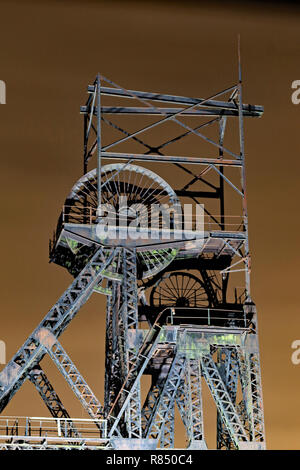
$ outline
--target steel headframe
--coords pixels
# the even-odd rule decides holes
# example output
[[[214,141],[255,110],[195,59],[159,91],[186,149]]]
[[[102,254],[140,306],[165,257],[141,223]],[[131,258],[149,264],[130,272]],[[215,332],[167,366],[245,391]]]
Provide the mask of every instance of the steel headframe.
[[[221,327],[216,324],[168,323],[169,309],[163,309],[148,319],[148,328],[139,328],[141,303],[138,287],[137,248],[129,247],[109,248],[96,243],[94,252],[83,269],[0,374],[0,410],[2,411],[27,378],[34,384],[53,417],[66,420],[65,430],[59,437],[66,448],[70,444],[88,449],[88,442],[77,428],[77,422],[70,417],[41,367],[40,363],[46,354],[52,359],[99,431],[99,439],[90,448],[174,448],[175,442],[174,408],[178,407],[186,432],[187,446],[192,449],[206,449],[203,415],[202,387],[205,380],[215,402],[217,410],[217,448],[236,449],[250,449],[265,448],[265,440],[256,310],[250,295],[250,257],[249,253],[244,144],[244,117],[260,117],[264,111],[261,106],[243,104],[241,68],[239,63],[239,82],[205,99],[193,98],[125,89],[100,74],[88,88],[88,101],[80,108],[84,118],[84,175],[92,156],[96,153],[98,208],[101,204],[101,172],[103,160],[119,160],[124,162],[124,167],[132,162],[173,164],[192,179],[175,193],[179,196],[188,197],[197,202],[204,197],[219,200],[220,213],[217,218],[207,210],[206,214],[219,230],[209,231],[201,251],[195,255],[194,266],[211,252],[216,261],[229,252],[233,261],[221,268],[223,303],[229,274],[242,270],[245,274],[245,298],[242,307],[245,317],[252,319],[242,328],[230,321]],[[57,339],[95,290],[107,294],[106,323],[105,392],[103,407]],[[164,155],[162,150],[188,136],[196,136],[218,152],[214,157]],[[225,211],[224,194],[225,185],[234,191],[242,200],[242,227],[237,236],[228,227]],[[167,140],[160,145],[152,146],[142,140],[145,133],[168,122],[172,122],[184,129],[180,134]],[[109,115],[162,118],[130,133],[110,120]],[[238,119],[239,135],[239,153],[224,146],[225,131],[228,119]],[[215,285],[209,270],[202,264],[199,268],[203,281],[215,302]],[[102,97],[139,101],[139,106],[103,106]],[[116,152],[115,147],[132,141],[145,147],[145,153]],[[123,137],[103,146],[102,132],[105,125],[121,133]],[[153,377],[145,402],[141,402],[141,377],[146,373]],[[29,448],[38,447],[27,428],[20,439]],[[1,448],[20,448],[20,440],[16,438],[1,442]],[[240,186],[225,173],[229,167],[240,172]],[[207,119],[193,128],[183,119],[187,117]],[[203,129],[217,127],[217,139],[213,140],[204,134]],[[218,187],[206,179],[211,174],[216,174],[219,181]],[[190,190],[197,183],[204,185],[206,190]],[[46,440],[39,448],[58,446]],[[238,392],[238,382],[241,386],[241,397]],[[171,107],[156,107],[170,103]],[[212,252],[211,240],[216,244]],[[199,165],[201,170],[193,170]]]

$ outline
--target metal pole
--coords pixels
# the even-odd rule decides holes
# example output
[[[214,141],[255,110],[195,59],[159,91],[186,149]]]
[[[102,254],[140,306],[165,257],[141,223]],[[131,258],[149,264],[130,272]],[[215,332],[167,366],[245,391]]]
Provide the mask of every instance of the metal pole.
[[[97,93],[96,99],[97,105],[96,103],[97,113],[97,182],[98,204],[98,215],[100,211],[99,210],[101,206],[101,102],[100,98],[101,94],[100,85],[101,87],[100,80],[100,75],[98,72],[96,80],[96,95]]]
[[[221,230],[224,231],[225,229],[225,212],[224,189],[224,167],[220,165],[219,186],[220,208],[220,214]],[[219,144],[220,146],[219,151],[219,155],[220,159],[223,158],[223,148],[222,150],[224,139],[225,130],[227,118],[223,117],[219,122]],[[222,299],[223,303],[226,303],[226,295],[228,276],[226,280],[222,275]]]
[[[246,258],[245,262],[246,266],[245,273],[245,280],[246,298],[250,296],[250,256],[249,251],[248,228],[248,218],[247,205],[246,184],[245,163],[244,140],[244,127],[243,123],[242,100],[242,79],[241,64],[240,41],[240,34],[238,37],[238,67],[239,79],[238,84],[239,106],[239,128],[240,150],[240,157],[242,161],[241,174],[241,184],[243,196],[242,198],[243,212],[243,219],[245,232],[246,236],[245,243],[245,254]]]
[[[83,161],[83,174],[86,174],[87,172],[87,143],[88,139],[87,132],[87,115],[84,115],[84,144]]]

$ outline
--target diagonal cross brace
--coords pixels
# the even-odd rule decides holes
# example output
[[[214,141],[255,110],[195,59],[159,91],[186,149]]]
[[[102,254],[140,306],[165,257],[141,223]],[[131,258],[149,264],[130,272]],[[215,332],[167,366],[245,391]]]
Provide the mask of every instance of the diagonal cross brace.
[[[113,436],[117,429],[119,423],[132,397],[132,395],[139,383],[140,379],[152,356],[159,340],[161,328],[157,323],[156,322],[148,333],[137,355],[136,362],[131,367],[114,403],[109,413],[108,418],[113,419],[114,421],[110,431],[110,436]],[[123,403],[118,414],[115,418],[113,415],[114,410],[117,406],[118,402]]]
[[[80,401],[85,410],[88,412],[92,419],[102,419],[104,414],[103,409],[99,401],[78,370],[55,336],[50,332],[41,330],[37,338],[44,347],[51,358],[53,360],[72,390]]]
[[[226,348],[218,350],[218,368],[223,381],[234,405],[236,401],[238,378],[238,365],[235,348]],[[224,447],[228,450],[232,449],[232,444],[230,436],[220,414],[218,411],[217,420],[217,448],[220,449]],[[244,421],[242,418],[241,420],[244,426]],[[241,416],[240,410],[239,415]]]
[[[44,402],[51,414],[55,418],[65,418],[62,423],[62,431],[65,437],[70,437],[74,436],[77,437],[81,437],[74,425],[71,419],[67,419],[71,417],[70,416],[48,379],[45,373],[39,365],[30,371],[29,375],[29,379],[35,387],[39,393]]]
[[[164,416],[164,420],[161,427],[159,447],[162,448],[170,448],[170,449],[174,448],[175,430],[175,407],[173,402],[173,405],[169,407]]]
[[[69,414],[63,405],[59,397],[52,386],[47,377],[45,373],[39,365],[31,370],[28,377],[39,393],[45,404],[54,418],[70,418]]]
[[[203,418],[202,395],[201,372],[201,367],[200,360],[189,358],[187,361],[181,381],[177,393],[176,402],[180,412],[182,420],[185,425],[189,446],[193,446],[195,442],[204,442],[204,427]]]
[[[226,386],[225,386],[218,369],[215,363],[210,355],[204,355],[201,360],[203,374],[219,412],[225,424],[232,440],[237,448],[239,449],[242,442],[248,441],[248,438],[239,416],[227,390]]]
[[[147,423],[145,430],[145,437],[158,439],[160,437],[162,428],[166,417],[171,407],[174,407],[175,400],[183,371],[186,363],[186,359],[177,353],[174,358],[161,392],[157,397],[157,400]]]
[[[41,360],[45,354],[44,347],[37,341],[36,335],[45,327],[57,337],[62,333],[74,317],[81,307],[88,299],[91,295],[95,287],[100,284],[103,278],[103,271],[109,266],[115,255],[116,250],[113,250],[101,247],[93,256],[77,277],[47,314],[39,325],[27,339],[23,345],[10,361],[0,374],[0,412],[2,411],[27,378],[30,370],[36,366]]]

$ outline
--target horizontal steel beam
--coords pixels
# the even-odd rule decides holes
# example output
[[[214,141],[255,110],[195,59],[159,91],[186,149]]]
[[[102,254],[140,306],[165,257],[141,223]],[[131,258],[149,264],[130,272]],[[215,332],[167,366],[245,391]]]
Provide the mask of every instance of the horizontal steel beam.
[[[219,198],[220,196],[220,194],[218,190],[216,191],[193,191],[179,190],[175,190],[176,195],[179,197],[183,197],[198,198],[196,197],[203,198]]]
[[[242,167],[243,164],[241,160],[235,159],[230,160],[228,159],[196,157],[174,156],[165,156],[149,154],[132,154],[113,152],[107,152],[103,151],[101,154],[102,158],[113,159],[117,159],[135,161],[148,161],[152,162],[173,163],[196,164],[208,165],[223,166]]]
[[[207,109],[204,107],[200,109],[193,109],[185,111],[185,108],[175,108],[137,107],[103,106],[100,111],[104,114],[108,114],[143,115],[154,116],[152,115],[161,116],[161,115],[170,116],[179,113],[183,116],[191,116],[195,117],[200,116],[222,116],[237,117],[239,114],[237,109],[234,110],[221,108]],[[256,111],[252,111],[244,110],[242,114],[246,117],[260,117],[261,113]],[[80,114],[89,114],[91,111],[91,106],[80,106]],[[95,106],[93,109],[93,115],[97,116],[97,109]]]
[[[205,102],[205,107],[209,107],[226,109],[237,110],[238,108],[236,104],[231,102],[226,101],[212,100],[207,100],[199,98],[194,98],[172,95],[139,91],[131,90],[127,91],[119,88],[107,87],[101,87],[101,94],[105,95],[130,98],[133,99],[132,94],[133,94],[138,98],[144,99],[148,99],[152,101],[156,101],[169,103],[173,103],[185,105],[193,105],[199,103],[200,106],[203,101]],[[242,105],[243,110],[248,112],[250,116],[256,117],[257,113],[261,116],[263,114],[264,110],[263,106],[247,104]],[[88,92],[93,93],[95,88],[92,84],[88,88]]]

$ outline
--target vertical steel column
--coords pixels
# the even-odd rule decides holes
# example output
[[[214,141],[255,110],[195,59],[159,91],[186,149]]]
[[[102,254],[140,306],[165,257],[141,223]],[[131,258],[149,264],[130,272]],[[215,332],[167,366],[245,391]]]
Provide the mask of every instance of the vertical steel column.
[[[244,349],[238,348],[238,357],[243,397],[242,409],[245,417],[251,442],[259,443],[261,449],[265,449],[265,438],[264,417],[262,393],[261,378],[259,354],[257,344],[257,350],[249,350],[249,347]],[[258,343],[256,336],[255,340]]]
[[[119,281],[110,280],[108,283],[108,287],[111,291],[111,295],[107,296],[106,313],[106,328],[105,351],[105,384],[104,407],[105,417],[108,414],[112,406],[115,401],[122,384],[121,357],[121,353],[119,349],[119,342],[118,342],[120,326],[121,298],[121,286]],[[110,268],[112,273],[117,275],[119,275],[121,258],[119,250]],[[120,410],[116,409],[117,413]]]
[[[169,411],[174,408],[176,397],[178,393],[178,388],[181,382],[186,363],[186,359],[182,354],[177,352],[174,358],[166,379],[159,395],[157,396],[155,406],[153,406],[150,417],[147,424],[146,437],[160,440],[162,438],[161,447],[164,445],[164,440],[165,436],[162,436],[162,432],[166,418],[171,423],[168,425],[172,427],[172,419],[173,414],[169,414]],[[172,435],[166,444],[172,443]]]
[[[123,267],[122,271],[123,275],[122,293],[123,305],[122,311],[124,326],[124,338],[126,369],[126,376],[132,365],[137,363],[139,347],[138,338],[138,310],[137,287],[137,268],[136,249],[123,248]],[[130,393],[131,395],[126,411],[126,418],[128,433],[128,437],[133,438],[142,438],[141,409],[140,382]]]
[[[87,144],[88,140],[87,131],[87,126],[88,118],[86,113],[84,116],[83,132],[84,136],[84,140],[83,159],[83,174],[86,174],[87,172],[88,165],[87,162]]]
[[[234,405],[236,403],[236,399],[238,378],[238,363],[236,355],[236,348],[220,348],[218,351],[218,361],[217,365],[221,376],[224,383],[231,399]],[[217,413],[217,449],[220,449],[224,447],[229,450],[235,447],[232,441],[229,433],[224,422],[223,421],[219,411]]]
[[[204,376],[223,421],[226,425],[227,429],[236,448],[239,449],[243,447],[245,442],[249,441],[247,434],[239,415],[238,411],[234,405],[229,394],[216,365],[211,355],[203,355],[201,361],[203,373]]]
[[[219,186],[220,208],[220,220],[221,230],[225,232],[226,224],[225,216],[224,181],[224,167],[220,165]],[[222,158],[224,153],[223,150],[224,139],[227,121],[227,117],[224,116],[220,119],[219,124],[219,146],[220,144],[219,153],[219,157]],[[222,299],[223,303],[226,303],[226,298],[227,288],[229,275],[228,273],[222,276]]]
[[[98,72],[96,80],[96,91],[97,95],[96,99],[97,121],[97,182],[98,204],[98,212],[101,206],[101,149],[102,151],[101,146],[102,145],[101,140],[101,86],[100,75]]]
[[[122,384],[122,376],[120,362],[120,353],[118,345],[119,326],[120,298],[120,283],[111,281],[111,285],[112,295],[107,297],[106,316],[106,340],[105,351],[106,349],[105,358],[105,396],[104,405],[105,415],[107,415],[112,406],[115,401]],[[115,409],[117,414],[119,410]]]
[[[219,180],[220,202],[221,230],[225,230],[225,214],[224,193],[224,179],[222,175],[224,174],[224,167],[220,165],[220,173]],[[223,159],[223,150],[224,138],[227,121],[227,117],[222,117],[219,122],[219,146],[220,144],[219,153],[219,157]]]
[[[243,197],[242,198],[243,214],[243,218],[244,228],[246,236],[245,243],[245,282],[246,298],[250,296],[250,271],[251,265],[249,249],[248,228],[248,217],[247,202],[246,183],[245,162],[244,139],[244,125],[242,103],[242,74],[241,67],[240,44],[240,37],[238,43],[238,67],[239,79],[237,88],[238,90],[238,101],[239,123],[239,131],[240,153],[240,157],[242,161],[241,172],[241,185]]]
[[[171,405],[165,414],[164,422],[163,420],[160,436],[159,448],[169,448],[173,449],[175,444],[174,440],[175,434],[174,436],[175,426],[175,402],[174,400],[172,407]]]
[[[113,401],[112,392],[112,371],[113,349],[113,307],[115,296],[115,283],[111,283],[112,296],[107,297],[106,302],[106,320],[105,353],[105,370],[104,393],[104,413],[106,418]]]
[[[188,439],[188,446],[191,448],[195,447],[200,444],[204,447],[204,426],[203,419],[202,396],[201,369],[201,360],[192,358],[187,360],[186,367],[184,373],[183,393],[184,407],[184,413],[185,417],[183,421],[185,425]]]

